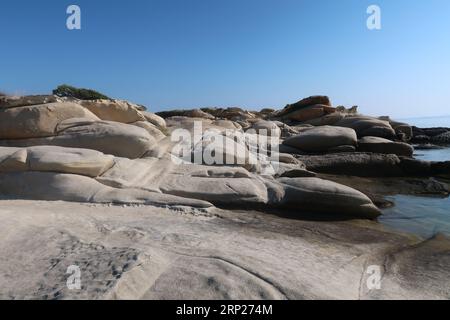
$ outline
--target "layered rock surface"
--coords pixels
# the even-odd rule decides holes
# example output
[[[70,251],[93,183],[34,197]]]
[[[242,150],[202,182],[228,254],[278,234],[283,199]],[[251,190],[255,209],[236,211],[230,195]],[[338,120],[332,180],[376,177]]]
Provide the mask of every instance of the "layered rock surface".
[[[449,239],[437,237],[426,241],[380,229],[375,223],[361,221],[335,222],[296,220],[265,213],[255,212],[215,210],[209,214],[196,211],[175,211],[170,209],[146,207],[95,206],[63,202],[15,201],[3,201],[0,210],[0,255],[8,258],[7,263],[0,263],[0,298],[9,299],[265,299],[447,299],[449,295]],[[69,290],[66,285],[68,277],[67,270],[70,265],[78,265],[81,271],[81,290]],[[367,284],[370,280],[369,266],[381,266],[381,290],[370,290]]]

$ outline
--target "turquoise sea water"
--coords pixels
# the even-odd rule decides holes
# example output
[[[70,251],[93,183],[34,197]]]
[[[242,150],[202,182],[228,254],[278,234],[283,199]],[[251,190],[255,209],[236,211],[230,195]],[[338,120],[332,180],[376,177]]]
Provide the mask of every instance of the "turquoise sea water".
[[[385,225],[400,231],[410,232],[425,238],[429,238],[437,233],[442,233],[450,236],[450,198],[405,196],[400,195],[388,198],[396,203],[395,207],[384,210],[382,217],[378,220]],[[416,150],[415,155],[417,159],[432,161],[450,161],[450,147],[445,149],[427,150]],[[440,118],[403,119],[402,121],[421,127],[450,127],[450,117],[438,117]]]
[[[450,236],[450,198],[413,196],[399,195],[387,198],[395,202],[395,207],[383,210],[383,216],[378,220],[385,225],[401,231],[410,232],[425,238],[429,238],[437,233],[443,233]],[[437,161],[450,160],[450,148],[445,149],[417,151],[417,158],[428,160]]]
[[[398,196],[387,198],[395,202],[395,207],[384,210],[383,216],[378,220],[383,224],[397,230],[413,233],[422,237],[427,238],[431,237],[437,233],[442,233],[450,236],[450,198],[426,197],[407,196],[400,195]]]

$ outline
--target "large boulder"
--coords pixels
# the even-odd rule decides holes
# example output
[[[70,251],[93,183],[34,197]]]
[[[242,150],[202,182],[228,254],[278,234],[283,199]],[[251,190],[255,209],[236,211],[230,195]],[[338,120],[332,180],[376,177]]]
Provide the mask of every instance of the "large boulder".
[[[241,171],[236,171],[232,168],[227,168],[223,170],[212,168],[209,170],[201,170],[193,171],[195,167],[187,165],[188,166],[178,166],[174,172],[166,177],[161,183],[160,187],[163,193],[184,197],[198,199],[224,206],[243,206],[247,205],[264,204],[268,202],[267,190],[263,182],[255,177],[242,177]],[[223,176],[227,171],[231,172],[235,171],[235,176]]]
[[[282,143],[288,146],[293,147],[306,152],[325,152],[333,148],[345,145],[356,145],[357,141],[357,137],[355,131],[352,129],[339,127],[323,126],[310,129],[300,133],[299,135],[288,138]]]
[[[0,109],[14,108],[19,107],[45,104],[57,102],[57,97],[50,95],[35,95],[33,96],[0,96]]]
[[[359,137],[369,136],[373,136],[385,138],[395,138],[395,131],[391,126],[388,121],[386,121],[375,118],[363,116],[349,116],[333,124],[336,126],[345,127],[354,129]]]
[[[119,122],[126,123],[132,123],[146,120],[145,116],[138,110],[137,106],[130,103],[126,101],[118,100],[86,100],[78,102],[93,113],[102,120]]]
[[[147,130],[136,126],[116,122],[102,121],[98,121],[91,124],[74,125],[62,131],[52,140],[52,144],[69,147],[85,148],[99,151],[108,154],[129,158],[138,158],[145,154],[156,142],[154,137],[149,134]]]
[[[375,219],[381,214],[380,210],[376,207],[368,197],[362,193],[349,187],[330,181],[317,178],[281,178],[277,180],[284,188],[284,195],[280,203],[280,205],[297,209],[301,209],[304,212],[316,212],[332,214],[333,213],[339,213],[340,217],[347,216],[354,216],[362,218]]]
[[[4,109],[0,109],[0,139],[22,139],[54,136],[56,133],[56,129],[59,123],[65,120],[73,118],[86,118],[92,120],[99,120],[99,118],[79,104],[68,102],[62,103],[51,103],[47,104],[12,108]]]
[[[394,142],[390,140],[382,138],[376,137],[362,137],[358,142],[358,151],[365,152],[379,153],[388,154],[394,154],[399,156],[412,157],[414,152],[414,148],[410,145],[406,143],[400,142]]]
[[[0,145],[12,147],[23,147],[47,145],[96,150],[106,154],[129,158],[138,158],[142,156],[156,144],[156,140],[145,129],[132,125],[115,122],[74,118],[61,122],[57,129],[57,135],[52,137],[14,140],[0,140]]]

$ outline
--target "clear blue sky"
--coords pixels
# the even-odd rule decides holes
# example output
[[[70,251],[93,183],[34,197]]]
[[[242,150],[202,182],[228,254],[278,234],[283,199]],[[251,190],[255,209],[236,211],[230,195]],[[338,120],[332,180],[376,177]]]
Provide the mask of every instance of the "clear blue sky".
[[[0,89],[12,93],[45,93],[62,83],[97,89],[111,96],[145,104],[153,111],[179,107],[238,106],[254,109],[265,107],[280,108],[303,97],[315,94],[328,94],[336,105],[359,105],[362,112],[375,115],[392,115],[396,117],[428,116],[450,114],[450,0],[167,0],[57,0],[1,0],[0,5]],[[80,5],[82,12],[82,31],[66,30],[66,7],[71,4]],[[366,9],[371,4],[380,5],[382,12],[382,31],[369,31],[366,27]]]

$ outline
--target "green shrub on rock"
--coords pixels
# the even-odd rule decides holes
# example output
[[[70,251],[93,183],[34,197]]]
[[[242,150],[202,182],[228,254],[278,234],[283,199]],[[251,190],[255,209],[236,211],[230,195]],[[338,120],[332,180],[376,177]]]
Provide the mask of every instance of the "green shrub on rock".
[[[81,88],[77,88],[72,86],[66,85],[59,85],[54,91],[53,89],[53,94],[60,97],[67,97],[76,98],[82,100],[89,100],[106,99],[110,99],[110,98],[94,90]]]

